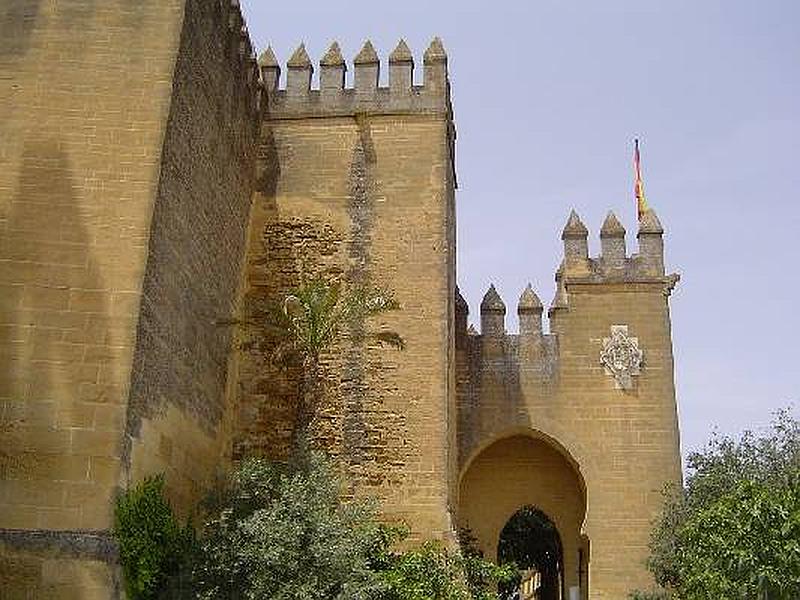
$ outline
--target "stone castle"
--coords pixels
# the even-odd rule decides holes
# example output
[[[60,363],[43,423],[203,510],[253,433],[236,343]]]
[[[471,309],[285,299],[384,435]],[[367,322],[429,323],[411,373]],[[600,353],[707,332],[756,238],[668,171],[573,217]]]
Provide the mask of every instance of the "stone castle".
[[[456,286],[455,132],[445,49],[436,39],[424,53],[422,85],[415,85],[415,57],[402,41],[388,57],[389,86],[378,87],[380,60],[369,42],[354,59],[354,89],[344,88],[347,65],[335,43],[319,62],[319,89],[310,89],[314,65],[301,45],[286,64],[285,89],[279,85],[282,70],[269,49],[257,60],[236,0],[175,0],[124,2],[18,0],[0,10],[0,328],[3,471],[0,483],[0,584],[3,598],[108,598],[122,595],[110,531],[115,494],[149,474],[165,472],[171,501],[185,515],[227,464],[249,453],[281,454],[292,434],[297,378],[257,354],[242,350],[239,332],[222,324],[286,293],[311,269],[350,282],[368,282],[394,290],[402,308],[371,324],[400,332],[408,347],[401,352],[369,343],[360,324],[352,324],[326,363],[328,397],[313,425],[314,436],[344,465],[354,493],[378,496],[387,518],[407,521],[416,537],[452,540],[456,527],[469,527],[486,555],[494,559],[503,527],[521,507],[535,507],[553,523],[561,550],[559,580],[564,598],[619,600],[651,583],[645,564],[650,524],[660,508],[662,486],[681,479],[668,298],[678,277],[665,275],[661,224],[651,210],[638,223],[638,254],[628,255],[624,227],[611,213],[600,230],[601,256],[589,258],[586,226],[572,212],[561,235],[565,246],[545,334],[542,327],[543,305],[529,286],[518,301],[519,334],[505,332],[506,304],[491,287],[480,306],[480,334],[468,325],[468,308]]]

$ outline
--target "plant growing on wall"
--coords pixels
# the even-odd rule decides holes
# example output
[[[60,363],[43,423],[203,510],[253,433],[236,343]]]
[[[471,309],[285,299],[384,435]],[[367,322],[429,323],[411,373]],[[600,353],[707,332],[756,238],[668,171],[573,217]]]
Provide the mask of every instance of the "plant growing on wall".
[[[293,361],[300,364],[302,373],[300,395],[297,414],[297,439],[305,437],[309,426],[318,409],[322,393],[321,357],[336,341],[343,327],[353,323],[363,323],[372,317],[401,308],[392,293],[376,287],[345,288],[338,280],[328,280],[319,276],[300,285],[284,297],[279,307],[264,311],[255,315],[255,324],[265,329],[267,336],[272,342],[272,356],[275,361],[284,363]],[[364,335],[374,341],[399,349],[404,349],[404,340],[397,332],[381,329],[376,331],[367,329]]]
[[[377,519],[377,504],[367,500],[342,499],[340,482],[330,461],[317,452],[296,452],[288,463],[256,458],[244,460],[211,495],[204,506],[206,519],[196,538],[191,529],[180,526],[163,494],[163,477],[149,478],[122,495],[117,502],[114,533],[118,541],[128,599],[193,600],[280,599],[291,600],[497,600],[496,585],[519,577],[514,566],[498,567],[485,559],[463,538],[460,552],[431,541],[418,548],[400,551],[395,546],[407,535],[406,527],[381,524]]]

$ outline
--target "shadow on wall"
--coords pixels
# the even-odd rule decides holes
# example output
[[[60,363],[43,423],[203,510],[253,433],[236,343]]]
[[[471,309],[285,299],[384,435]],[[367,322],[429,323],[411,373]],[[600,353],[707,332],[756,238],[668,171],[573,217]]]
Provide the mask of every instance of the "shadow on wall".
[[[0,245],[3,280],[2,310],[0,314],[0,350],[4,355],[0,365],[0,395],[3,401],[3,418],[16,424],[14,436],[17,443],[14,451],[30,458],[23,461],[24,470],[8,476],[20,479],[69,479],[66,474],[52,471],[64,455],[81,452],[71,438],[74,429],[94,430],[102,413],[109,408],[107,398],[98,396],[100,360],[87,365],[86,356],[88,347],[108,343],[104,338],[110,308],[97,265],[91,256],[91,239],[73,180],[72,167],[60,141],[51,137],[24,144],[15,194],[7,207],[6,230]],[[16,498],[13,493],[5,499],[12,504],[37,504],[38,514],[28,510],[29,518],[13,518],[14,526],[46,526],[48,509],[61,511],[65,518],[64,523],[83,523],[79,503],[66,508],[51,494]]]
[[[0,11],[0,64],[8,63],[12,60],[23,56],[29,51],[33,30],[40,15],[42,0],[4,0],[4,6]]]

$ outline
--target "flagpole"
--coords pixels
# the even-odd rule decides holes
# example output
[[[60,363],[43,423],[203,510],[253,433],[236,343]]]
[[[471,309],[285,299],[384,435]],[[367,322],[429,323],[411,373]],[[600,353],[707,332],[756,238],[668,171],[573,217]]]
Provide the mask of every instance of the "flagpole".
[[[635,196],[638,220],[640,221],[648,209],[647,201],[646,200],[641,172],[639,142],[638,138],[634,138],[634,152]]]

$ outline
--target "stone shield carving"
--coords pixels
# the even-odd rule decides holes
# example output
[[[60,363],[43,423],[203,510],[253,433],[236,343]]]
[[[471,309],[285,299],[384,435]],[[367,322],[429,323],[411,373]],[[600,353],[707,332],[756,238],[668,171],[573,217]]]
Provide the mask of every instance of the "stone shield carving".
[[[602,339],[602,348],[600,352],[600,361],[608,374],[614,377],[618,389],[631,389],[633,385],[632,376],[638,376],[642,365],[643,353],[638,344],[638,338],[628,336],[628,325],[611,325],[611,337]]]

